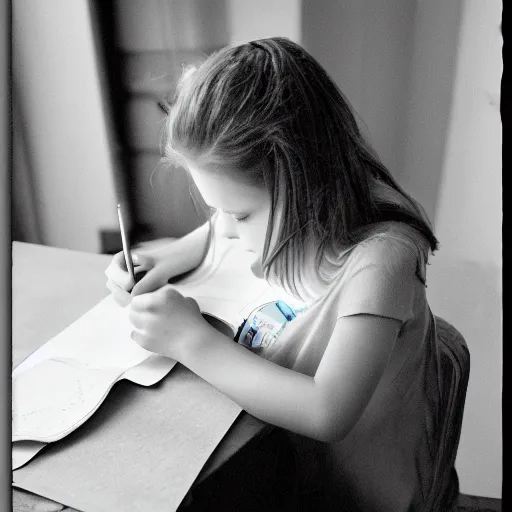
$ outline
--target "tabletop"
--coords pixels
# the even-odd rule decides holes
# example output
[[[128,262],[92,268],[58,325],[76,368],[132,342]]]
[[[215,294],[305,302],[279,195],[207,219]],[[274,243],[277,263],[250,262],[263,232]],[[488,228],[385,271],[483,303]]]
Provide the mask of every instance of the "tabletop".
[[[88,253],[18,242],[13,242],[12,298],[12,343],[13,369],[34,351],[77,319],[110,293],[105,286],[106,278],[103,272],[111,260],[111,256]],[[209,459],[194,483],[192,489],[213,475],[228,460],[265,429],[266,424],[246,413],[242,413],[235,422]],[[13,511],[70,512],[74,510],[63,505],[26,491],[13,488]]]

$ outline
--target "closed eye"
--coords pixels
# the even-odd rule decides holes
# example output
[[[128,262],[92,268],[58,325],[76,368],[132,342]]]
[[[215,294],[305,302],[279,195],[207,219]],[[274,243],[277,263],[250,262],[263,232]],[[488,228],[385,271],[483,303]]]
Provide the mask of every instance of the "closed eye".
[[[240,214],[228,211],[223,211],[223,213],[230,215],[231,215],[236,222],[242,222],[246,220],[250,215],[251,214]],[[218,212],[219,211],[216,207],[209,206],[210,214],[214,214]]]

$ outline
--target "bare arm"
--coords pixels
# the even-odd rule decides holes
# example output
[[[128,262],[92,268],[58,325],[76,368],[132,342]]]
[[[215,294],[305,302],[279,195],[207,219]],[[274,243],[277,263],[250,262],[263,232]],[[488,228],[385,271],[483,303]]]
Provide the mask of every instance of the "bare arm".
[[[348,433],[366,407],[380,379],[401,324],[397,320],[367,315],[359,315],[339,319],[324,356],[314,378],[279,366],[260,357],[225,336],[210,329],[183,343],[179,359],[182,363],[233,400],[249,413],[262,420],[312,438],[329,442],[340,440]]]
[[[203,259],[207,245],[210,226],[207,222],[188,234],[171,242],[167,245],[161,248],[145,253],[153,263],[153,267],[148,270],[147,274],[134,286],[130,297],[122,296],[127,302],[134,296],[150,292],[166,284],[172,278],[179,276],[195,269],[199,266]]]
[[[161,248],[152,251],[148,254],[152,254],[160,259],[164,259],[172,261],[174,271],[176,276],[190,271],[198,267],[202,260],[208,239],[209,229],[209,223],[206,222],[186,235],[175,240]]]

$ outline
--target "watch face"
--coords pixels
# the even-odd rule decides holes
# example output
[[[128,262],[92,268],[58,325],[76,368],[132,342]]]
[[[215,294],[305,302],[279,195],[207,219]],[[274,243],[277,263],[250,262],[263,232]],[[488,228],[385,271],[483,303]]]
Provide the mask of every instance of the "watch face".
[[[243,323],[235,340],[239,343],[251,349],[259,349],[268,347],[273,344],[288,323],[296,317],[297,313],[287,304],[281,300],[267,303],[255,309]]]

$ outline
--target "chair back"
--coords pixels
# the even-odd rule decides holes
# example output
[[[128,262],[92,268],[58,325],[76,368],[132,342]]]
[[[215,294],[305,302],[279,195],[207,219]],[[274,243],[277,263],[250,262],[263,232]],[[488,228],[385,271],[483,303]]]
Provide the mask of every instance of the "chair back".
[[[459,443],[470,370],[470,354],[466,343],[463,337],[456,328],[440,317],[434,317],[437,345],[437,360],[439,372],[439,390],[440,398],[438,434],[436,470],[431,492],[425,510],[446,511],[455,509],[459,492],[459,485],[457,475],[454,467]]]

